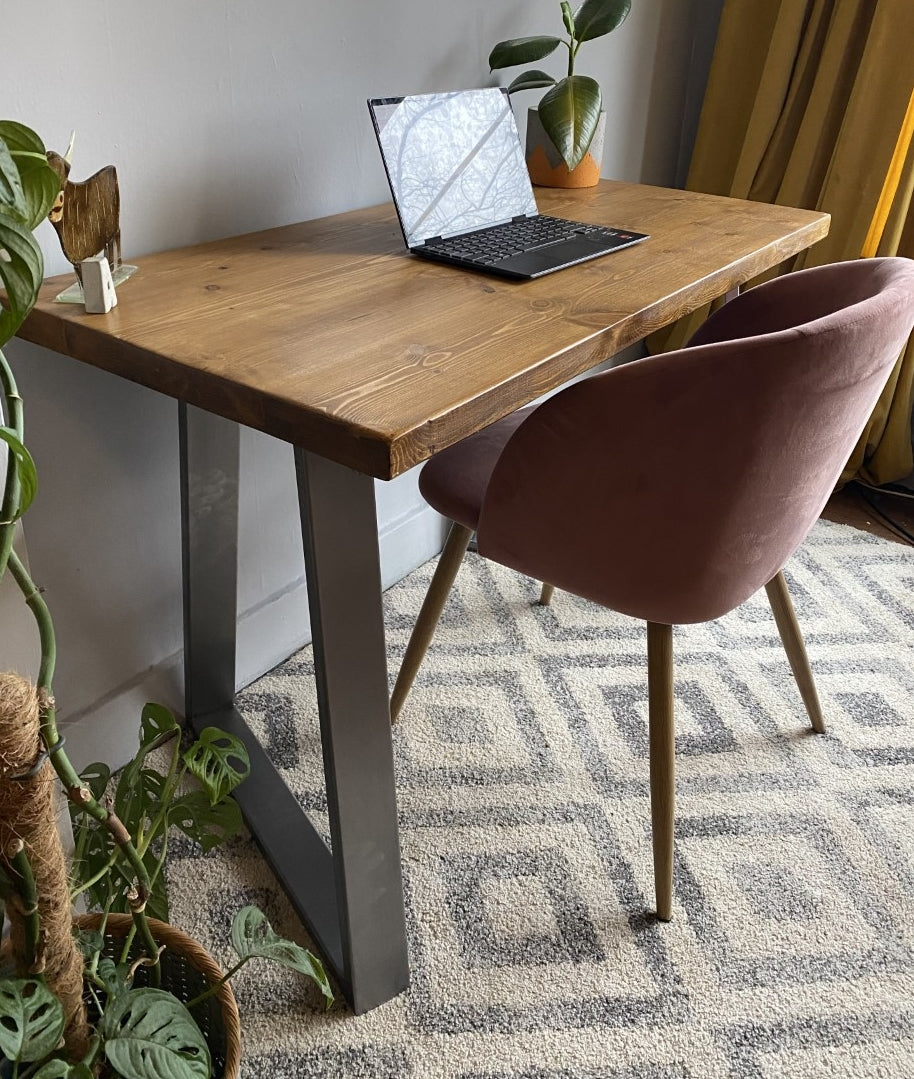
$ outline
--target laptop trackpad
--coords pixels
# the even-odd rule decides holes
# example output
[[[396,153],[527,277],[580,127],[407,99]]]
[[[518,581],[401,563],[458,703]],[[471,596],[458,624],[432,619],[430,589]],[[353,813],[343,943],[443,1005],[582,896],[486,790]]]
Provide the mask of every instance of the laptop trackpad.
[[[503,269],[524,277],[536,277],[574,264],[592,259],[629,245],[635,241],[634,236],[631,241],[608,244],[605,238],[588,236],[583,234],[574,236],[532,251],[516,255],[492,265],[493,270]]]

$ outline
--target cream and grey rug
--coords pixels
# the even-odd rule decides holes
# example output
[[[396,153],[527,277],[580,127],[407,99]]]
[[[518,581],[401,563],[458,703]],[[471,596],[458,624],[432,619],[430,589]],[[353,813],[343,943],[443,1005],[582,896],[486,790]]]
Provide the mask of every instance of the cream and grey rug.
[[[550,608],[537,607],[538,584],[469,555],[435,644],[394,734],[413,986],[399,998],[357,1019],[341,1004],[322,1015],[317,995],[291,973],[251,967],[234,982],[243,1020],[244,1079],[349,1079],[791,1079],[914,1076],[914,550],[845,527],[821,522],[787,570],[830,729],[826,737],[812,735],[763,594],[719,622],[676,630],[678,794],[675,919],[665,926],[654,922],[647,774],[645,638],[642,625],[559,592]],[[305,938],[252,843],[238,840],[226,852],[200,857],[185,847],[173,860],[170,882],[174,919],[194,931],[223,961],[230,914],[244,901],[259,901],[281,932]],[[310,653],[307,649],[245,691],[241,706],[291,786],[321,827],[325,819]],[[429,563],[386,594],[390,668],[395,669],[433,568]]]

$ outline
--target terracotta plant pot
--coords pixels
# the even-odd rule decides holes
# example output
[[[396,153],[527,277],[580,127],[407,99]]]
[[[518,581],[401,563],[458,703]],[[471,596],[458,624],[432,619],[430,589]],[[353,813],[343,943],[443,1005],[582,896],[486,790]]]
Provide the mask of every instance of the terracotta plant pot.
[[[528,110],[526,141],[526,162],[532,183],[540,186],[578,188],[595,186],[599,181],[602,162],[605,128],[605,112],[600,113],[597,129],[587,154],[574,170],[569,169],[543,128],[536,109],[532,108]]]

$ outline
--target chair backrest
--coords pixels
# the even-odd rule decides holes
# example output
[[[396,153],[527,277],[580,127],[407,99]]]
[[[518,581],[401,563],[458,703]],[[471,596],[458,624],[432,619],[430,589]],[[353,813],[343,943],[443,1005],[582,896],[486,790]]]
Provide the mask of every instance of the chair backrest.
[[[898,257],[835,264],[794,273],[763,284],[734,299],[708,320],[685,349],[620,366],[569,387],[544,403],[519,427],[502,452],[487,489],[478,529],[479,553],[560,587],[639,618],[670,624],[703,621],[727,613],[772,578],[806,536],[822,510],[914,326],[914,261]]]

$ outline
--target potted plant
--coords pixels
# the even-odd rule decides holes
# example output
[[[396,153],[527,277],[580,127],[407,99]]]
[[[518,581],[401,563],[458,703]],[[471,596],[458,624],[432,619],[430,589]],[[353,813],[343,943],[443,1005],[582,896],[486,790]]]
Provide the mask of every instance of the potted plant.
[[[101,763],[77,775],[67,757],[57,726],[52,684],[56,653],[53,624],[43,596],[13,547],[13,530],[35,495],[37,474],[23,437],[23,407],[10,366],[0,350],[0,440],[8,447],[0,516],[0,578],[8,569],[36,620],[42,651],[37,687],[12,672],[0,674],[0,910],[11,926],[0,973],[0,1056],[13,1079],[84,1079],[112,1074],[130,1079],[202,1079],[237,1076],[239,1063],[238,1015],[227,979],[248,960],[262,956],[299,971],[317,982],[329,1006],[333,995],[320,961],[305,949],[276,935],[259,909],[246,906],[234,919],[231,938],[239,960],[226,975],[196,942],[169,924],[164,875],[169,838],[177,830],[207,850],[235,835],[243,822],[230,792],[246,777],[250,764],[242,742],[215,728],[207,728],[193,744],[182,746],[180,726],[166,708],[150,704],[142,711],[138,753],[117,778]],[[31,232],[49,211],[61,184],[36,133],[20,124],[0,121],[0,283],[0,347],[14,335],[36,301],[43,273],[42,254]],[[67,871],[56,825],[54,801],[58,779],[68,799],[75,833],[72,866]],[[74,917],[72,903],[79,896],[91,913]]]
[[[591,186],[598,181],[602,154],[602,134],[596,134],[604,121],[600,86],[594,78],[574,72],[579,49],[584,42],[606,35],[618,27],[629,14],[632,0],[585,0],[574,13],[566,0],[562,0],[560,7],[567,37],[533,36],[500,41],[489,55],[490,71],[538,62],[564,45],[568,52],[567,74],[558,80],[539,69],[526,70],[508,86],[509,95],[520,90],[548,88],[537,108],[528,111],[527,162],[533,182],[549,186]]]

